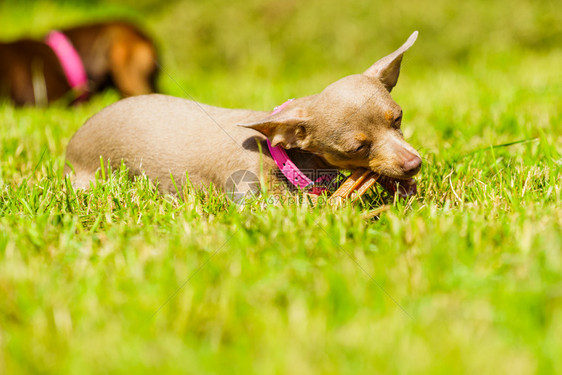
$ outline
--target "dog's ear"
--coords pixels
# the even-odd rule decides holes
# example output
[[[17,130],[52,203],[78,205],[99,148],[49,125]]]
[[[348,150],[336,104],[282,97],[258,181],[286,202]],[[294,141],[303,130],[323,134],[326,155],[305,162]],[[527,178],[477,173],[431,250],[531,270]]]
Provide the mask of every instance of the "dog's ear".
[[[308,124],[309,119],[302,110],[288,110],[281,113],[269,116],[261,120],[252,123],[236,124],[239,126],[255,129],[266,136],[274,147],[280,145],[284,148],[288,149],[293,148],[304,148],[306,144]]]
[[[401,47],[392,53],[380,59],[363,73],[368,76],[379,79],[389,92],[390,92],[397,82],[400,71],[400,67],[403,55],[414,43],[416,40],[418,35],[418,31],[415,31]]]

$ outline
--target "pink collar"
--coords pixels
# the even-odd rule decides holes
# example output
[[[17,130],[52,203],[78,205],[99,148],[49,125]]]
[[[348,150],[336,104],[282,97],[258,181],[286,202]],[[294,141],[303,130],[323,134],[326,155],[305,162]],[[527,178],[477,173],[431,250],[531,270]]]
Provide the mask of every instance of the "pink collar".
[[[70,87],[76,92],[78,99],[83,99],[87,96],[88,88],[87,86],[88,82],[87,75],[82,60],[70,41],[61,31],[51,31],[45,39],[45,42],[54,52],[58,58]]]
[[[302,172],[290,159],[286,152],[282,147],[278,146],[273,147],[269,139],[267,139],[267,143],[270,154],[284,176],[296,187],[300,190],[303,190],[316,195],[319,195],[329,190],[322,186],[314,186],[318,184],[331,181],[335,176],[324,175],[317,178],[314,182]],[[279,114],[293,99],[290,99],[274,109],[271,115]]]

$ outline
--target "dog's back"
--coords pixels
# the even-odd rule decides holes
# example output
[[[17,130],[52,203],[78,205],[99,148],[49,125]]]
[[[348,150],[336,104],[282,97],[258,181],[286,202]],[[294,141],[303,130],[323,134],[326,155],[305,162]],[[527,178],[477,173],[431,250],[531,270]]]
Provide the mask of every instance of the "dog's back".
[[[120,21],[113,21],[75,27],[61,31],[70,41],[81,59],[88,78],[88,91],[93,94],[113,85],[124,97],[156,92],[156,79],[158,71],[157,54],[156,48],[151,40],[135,26],[129,23]],[[60,62],[50,46],[41,41],[26,39],[7,43],[0,43],[0,96],[11,98],[15,105],[35,105],[46,104],[60,99],[72,91]],[[69,101],[76,98],[69,94]]]
[[[62,97],[70,88],[58,59],[50,47],[44,43],[28,39],[7,43],[0,43],[0,85],[0,96],[11,98],[15,105],[23,105],[46,104]]]
[[[256,140],[265,140],[265,137],[251,129],[236,126],[237,123],[250,121],[267,116],[267,112],[220,108],[166,95],[154,94],[128,98],[113,104],[94,115],[78,130],[69,143],[66,156],[68,163],[75,170],[74,187],[87,188],[95,178],[95,173],[100,167],[100,156],[104,159],[105,167],[110,161],[112,168],[118,168],[123,160],[132,177],[144,173],[153,180],[159,180],[160,191],[173,193],[175,189],[171,176],[179,187],[185,183],[186,171],[189,175],[190,182],[197,186],[223,186],[229,175],[238,170],[248,170],[257,175],[260,169],[260,156]],[[67,165],[63,174],[71,174],[71,168]]]
[[[158,58],[155,45],[147,35],[131,23],[120,21],[113,21],[79,26],[63,30],[64,34],[69,38],[82,58],[93,90],[98,91],[107,86],[114,86],[124,96],[132,96],[157,92],[156,81],[158,70]]]

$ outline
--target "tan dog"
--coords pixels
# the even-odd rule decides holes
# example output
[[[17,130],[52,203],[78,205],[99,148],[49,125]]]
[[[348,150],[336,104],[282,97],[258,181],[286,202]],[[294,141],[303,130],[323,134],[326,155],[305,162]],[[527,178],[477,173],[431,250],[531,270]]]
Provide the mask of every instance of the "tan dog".
[[[158,181],[160,192],[175,192],[171,176],[179,187],[186,182],[186,172],[192,184],[202,187],[212,184],[225,190],[228,177],[241,169],[259,175],[276,169],[265,140],[270,139],[273,146],[282,145],[294,163],[302,170],[329,168],[345,169],[368,168],[392,179],[408,180],[420,170],[421,159],[417,151],[404,141],[400,130],[402,111],[389,94],[397,81],[404,52],[412,46],[418,36],[415,31],[401,48],[378,61],[364,73],[348,76],[335,82],[318,94],[294,100],[278,113],[218,108],[183,99],[161,95],[138,96],[122,100],[102,110],[87,121],[75,134],[68,145],[66,175],[75,170],[74,187],[88,188],[100,166],[100,157],[111,161],[112,167],[119,167],[121,160],[128,167],[131,177],[145,173],[150,179]]]
[[[124,96],[146,94],[156,92],[155,81],[158,70],[156,49],[153,42],[135,26],[126,22],[114,21],[70,28],[62,31],[71,43],[81,59],[88,81],[87,92],[96,93],[109,86],[113,86]],[[60,62],[53,50],[43,41],[24,39],[8,43],[0,43],[0,97],[9,97],[15,105],[29,105],[46,104],[68,96],[69,101],[76,99],[71,92],[71,88]]]

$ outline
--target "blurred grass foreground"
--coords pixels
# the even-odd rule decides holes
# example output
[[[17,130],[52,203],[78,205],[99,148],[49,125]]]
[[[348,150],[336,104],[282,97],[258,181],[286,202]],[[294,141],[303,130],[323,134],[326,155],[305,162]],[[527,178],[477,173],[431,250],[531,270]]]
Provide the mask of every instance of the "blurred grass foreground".
[[[88,192],[71,190],[61,177],[65,148],[72,134],[94,113],[119,99],[111,90],[77,107],[15,108],[7,102],[0,103],[0,374],[188,373],[193,374],[536,374],[562,374],[562,131],[562,14],[559,1],[538,0],[402,1],[262,1],[258,0],[160,1],[151,0],[47,1],[4,0],[0,2],[0,40],[11,40],[25,36],[40,37],[52,29],[106,19],[125,18],[136,22],[153,36],[161,52],[163,71],[159,81],[162,92],[219,106],[268,110],[292,97],[314,94],[344,75],[362,72],[376,60],[399,47],[414,30],[421,32],[417,42],[404,58],[400,79],[391,95],[404,108],[403,135],[422,154],[425,163],[418,178],[420,193],[410,202],[396,202],[376,220],[364,219],[365,210],[380,206],[384,198],[376,189],[365,202],[338,210],[325,207],[251,205],[240,209],[221,195],[186,190],[180,199],[159,195],[145,179],[130,181],[120,172]]]

